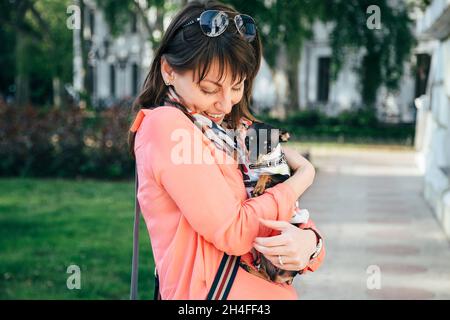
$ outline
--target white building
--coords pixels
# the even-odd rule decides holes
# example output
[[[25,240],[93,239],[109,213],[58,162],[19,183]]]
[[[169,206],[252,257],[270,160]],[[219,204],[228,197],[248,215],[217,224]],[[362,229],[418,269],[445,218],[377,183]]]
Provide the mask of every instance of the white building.
[[[426,93],[415,101],[418,109],[416,127],[416,138],[415,145],[418,152],[418,161],[425,175],[424,188],[424,196],[432,208],[446,233],[450,238],[450,0],[433,0],[431,4],[420,18],[417,25],[417,32],[419,36],[420,44],[417,49],[426,62],[431,59],[429,78],[426,84]]]
[[[297,89],[299,93],[299,109],[319,109],[330,115],[335,115],[344,110],[354,109],[362,106],[360,79],[354,70],[359,64],[362,55],[358,53],[351,54],[343,65],[335,82],[331,77],[331,67],[332,49],[328,38],[331,32],[331,26],[316,20],[313,26],[313,35],[311,40],[305,41],[301,50],[300,62],[298,66],[299,84]],[[378,116],[382,121],[410,123],[414,122],[416,110],[414,106],[414,99],[418,84],[412,72],[416,57],[414,55],[410,61],[405,62],[404,74],[401,80],[401,86],[397,92],[389,92],[382,86],[378,91],[376,104]],[[287,82],[286,75],[276,70],[272,76],[267,64],[263,63],[255,84],[254,93],[254,101],[263,108],[273,107],[276,101],[274,85],[279,91],[278,96],[282,103],[288,98],[285,89]],[[283,67],[289,63],[285,57],[278,57],[278,64]],[[273,114],[282,116],[283,111],[275,110]]]
[[[102,11],[96,8],[95,1],[86,1],[88,7],[85,13],[86,26],[84,32],[85,38],[90,39],[91,46],[89,58],[89,67],[87,89],[96,104],[109,104],[117,99],[136,96],[149,69],[152,59],[152,49],[141,21],[135,17],[131,17],[131,22],[120,37],[114,38],[110,35],[108,26],[104,18]],[[318,108],[330,114],[336,114],[343,110],[348,109],[361,105],[359,79],[352,69],[359,57],[350,57],[339,74],[337,81],[332,81],[330,75],[330,60],[332,52],[328,40],[329,29],[323,23],[317,22],[314,26],[313,39],[304,43],[301,55],[301,61],[298,67],[299,75],[299,85],[298,89],[301,108],[309,107]],[[382,119],[388,121],[413,122],[415,117],[414,98],[414,77],[408,72],[411,68],[407,66],[405,74],[400,91],[394,94],[387,93],[385,89],[381,88],[378,95],[377,108]],[[255,109],[262,108],[272,108],[275,104],[275,83],[279,91],[279,96],[284,97],[283,87],[287,82],[285,75],[276,73],[274,77],[267,64],[264,61],[255,83],[254,94]],[[74,30],[74,37],[74,87],[78,91],[81,87],[80,67],[79,30]],[[149,20],[155,19],[155,13],[150,10],[147,15]],[[168,17],[164,24],[168,24],[170,19]]]
[[[302,51],[299,69],[300,81],[299,80],[300,105],[318,107],[330,114],[335,115],[341,111],[361,106],[362,102],[360,91],[360,80],[354,70],[360,62],[362,55],[355,53],[350,55],[342,67],[335,82],[330,79],[332,49],[329,43],[329,35],[331,31],[331,26],[317,21],[313,26],[313,39],[305,42]],[[398,92],[388,93],[385,87],[381,87],[378,91],[376,105],[380,119],[393,122],[414,122],[415,113],[414,106],[414,91],[415,85],[411,71],[411,61],[407,61],[405,65],[403,78]]]
[[[145,29],[138,20],[136,15],[130,16],[130,23],[124,27],[125,32],[116,38],[110,34],[109,28],[102,11],[97,8],[95,1],[87,0],[84,14],[85,22],[84,30],[74,29],[74,88],[78,93],[82,87],[81,64],[80,32],[83,32],[84,37],[87,41],[89,53],[88,58],[88,69],[86,83],[86,89],[95,105],[108,105],[118,99],[136,96],[150,67],[153,53]],[[150,20],[154,12],[148,12]]]

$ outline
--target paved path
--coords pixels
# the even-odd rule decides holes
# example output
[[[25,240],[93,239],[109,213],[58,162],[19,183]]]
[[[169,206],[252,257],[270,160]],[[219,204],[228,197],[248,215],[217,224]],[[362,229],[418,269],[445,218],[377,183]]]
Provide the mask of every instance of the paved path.
[[[367,150],[327,150],[319,148],[311,152],[313,164],[318,168],[314,184],[300,199],[300,206],[309,209],[313,218],[326,239],[327,257],[321,268],[315,272],[296,278],[295,284],[301,299],[450,299],[450,244],[422,196],[422,178],[415,165],[415,154],[411,151]],[[380,289],[376,289],[377,285],[376,278],[380,279]]]

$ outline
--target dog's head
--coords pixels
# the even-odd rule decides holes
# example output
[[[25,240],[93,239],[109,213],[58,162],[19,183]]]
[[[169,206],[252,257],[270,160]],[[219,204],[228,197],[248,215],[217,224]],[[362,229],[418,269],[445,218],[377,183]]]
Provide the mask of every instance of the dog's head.
[[[270,125],[265,123],[259,122],[253,122],[249,127],[245,139],[245,145],[249,153],[249,158],[251,163],[257,163],[259,159],[264,158],[264,156],[268,155],[276,149],[280,142],[286,142],[289,138],[289,133],[285,130],[281,130]]]

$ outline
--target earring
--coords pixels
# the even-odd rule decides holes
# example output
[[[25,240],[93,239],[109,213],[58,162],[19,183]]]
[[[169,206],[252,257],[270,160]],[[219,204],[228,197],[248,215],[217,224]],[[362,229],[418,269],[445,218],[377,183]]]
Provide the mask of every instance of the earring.
[[[167,81],[165,82],[166,86],[170,86],[171,84],[171,82],[169,81]],[[174,80],[174,76],[172,74],[170,77],[170,80]]]
[[[166,86],[170,86],[171,85],[171,81],[167,80],[164,80],[166,85]],[[170,80],[173,80],[173,77],[171,77]]]

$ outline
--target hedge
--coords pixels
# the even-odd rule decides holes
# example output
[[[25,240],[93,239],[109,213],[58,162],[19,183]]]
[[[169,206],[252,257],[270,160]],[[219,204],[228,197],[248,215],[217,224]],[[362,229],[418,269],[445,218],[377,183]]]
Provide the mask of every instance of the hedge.
[[[108,108],[100,110],[85,110],[74,107],[66,109],[47,109],[30,106],[21,108],[0,104],[0,176],[55,177],[75,178],[80,177],[119,179],[132,177],[134,170],[134,161],[128,153],[127,134],[132,119],[131,104],[128,100]],[[392,125],[380,123],[369,111],[344,112],[337,117],[328,117],[318,111],[301,111],[282,122],[262,114],[258,118],[280,128],[288,129],[294,141],[380,142],[388,143],[412,144],[414,136],[414,124]]]
[[[133,173],[134,167],[134,161],[128,153],[127,134],[130,123],[131,107],[128,103],[120,103],[107,109],[95,111],[89,111],[74,107],[62,110],[54,109],[43,109],[30,106],[21,108],[0,104],[0,176],[67,177],[120,178],[130,177]]]

